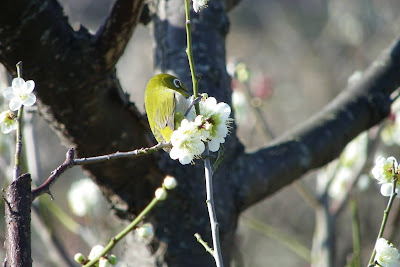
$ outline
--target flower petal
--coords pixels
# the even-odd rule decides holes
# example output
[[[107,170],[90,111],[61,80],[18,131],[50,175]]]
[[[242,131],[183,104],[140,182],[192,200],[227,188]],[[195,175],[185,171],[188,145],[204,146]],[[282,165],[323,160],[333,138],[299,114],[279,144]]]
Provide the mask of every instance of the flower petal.
[[[23,105],[28,106],[32,106],[36,101],[36,96],[32,93],[28,94],[27,96],[25,100],[24,98]]]
[[[214,139],[212,139],[209,143],[208,141],[209,149],[211,152],[215,152],[218,151],[220,147],[220,143]]]
[[[35,82],[32,80],[30,80],[26,82],[25,85],[24,93],[28,94],[33,92],[33,91],[35,87]]]
[[[20,109],[20,108],[22,105],[22,103],[20,99],[18,98],[14,98],[16,99],[12,99],[9,104],[9,108],[13,111],[15,111],[19,109]]]
[[[22,87],[25,83],[25,80],[21,78],[14,78],[12,81],[12,87],[14,88],[18,88]]]
[[[9,87],[3,90],[3,94],[4,98],[7,98],[5,99],[10,100],[14,98],[15,96],[14,91],[13,93],[13,88],[11,87]]]
[[[183,165],[189,164],[189,163],[193,160],[188,157],[189,156],[184,156],[184,157],[179,158],[179,162]]]
[[[175,160],[179,158],[179,153],[180,153],[178,148],[174,147],[173,147],[170,152],[169,154],[170,154],[171,159]]]
[[[391,195],[393,186],[392,185],[391,183],[385,183],[381,185],[380,191],[383,196],[389,197]]]

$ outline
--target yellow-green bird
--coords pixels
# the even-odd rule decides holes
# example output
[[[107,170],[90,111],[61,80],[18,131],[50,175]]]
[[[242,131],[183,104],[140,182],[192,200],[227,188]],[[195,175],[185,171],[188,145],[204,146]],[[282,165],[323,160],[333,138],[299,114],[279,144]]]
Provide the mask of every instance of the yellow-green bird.
[[[189,102],[187,99],[190,95],[187,89],[181,81],[177,77],[167,74],[160,74],[153,77],[148,83],[145,92],[145,107],[150,127],[155,137],[158,142],[169,142],[173,131],[179,127],[189,106]]]

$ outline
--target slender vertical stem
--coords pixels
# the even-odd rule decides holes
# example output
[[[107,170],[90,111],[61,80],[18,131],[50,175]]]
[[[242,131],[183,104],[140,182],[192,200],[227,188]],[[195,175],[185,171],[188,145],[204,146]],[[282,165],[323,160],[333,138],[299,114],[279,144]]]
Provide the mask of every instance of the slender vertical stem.
[[[196,99],[198,95],[198,86],[199,80],[196,74],[194,60],[192,46],[191,24],[190,15],[190,0],[185,0],[185,8],[186,20],[185,24],[186,28],[187,44],[186,53],[188,57],[189,64],[191,73],[193,88],[193,93],[194,99]],[[200,115],[199,105],[197,104],[195,105],[196,115]]]
[[[219,237],[219,225],[217,221],[213,196],[212,179],[212,171],[210,161],[208,156],[209,152],[208,144],[206,142],[205,149],[205,153],[206,157],[204,161],[205,167],[206,192],[207,197],[206,201],[210,220],[212,234],[213,244],[214,253],[213,254],[217,267],[223,266],[223,263],[221,251]]]
[[[387,221],[394,199],[397,194],[395,190],[396,189],[396,185],[397,179],[394,173],[393,177],[394,176],[392,188],[392,193],[389,199],[386,209],[385,209],[383,218],[379,232],[376,240],[378,240],[382,237]],[[373,265],[374,259],[376,254],[376,250],[374,246],[374,248],[369,262],[369,266]]]
[[[18,111],[17,121],[16,138],[16,146],[15,157],[14,168],[13,179],[14,181],[18,178],[20,174],[20,170],[22,145],[22,122],[23,106],[21,106],[21,107]],[[18,78],[22,78],[22,61],[21,61],[16,64]]]
[[[223,267],[223,263],[221,251],[220,246],[218,224],[215,211],[213,198],[212,179],[212,171],[210,161],[208,156],[209,154],[208,144],[206,142],[205,147],[205,153],[206,157],[204,161],[205,167],[206,192],[207,194],[207,206],[210,219],[211,229],[212,233],[213,245],[214,253],[213,254],[217,267]],[[190,14],[190,0],[185,0],[186,27],[187,41],[187,47],[186,51],[188,58],[192,79],[193,87],[193,91],[194,99],[196,99],[198,95],[198,87],[199,79],[196,74],[193,54],[192,45],[191,25]],[[199,103],[195,104],[196,115],[200,115]]]

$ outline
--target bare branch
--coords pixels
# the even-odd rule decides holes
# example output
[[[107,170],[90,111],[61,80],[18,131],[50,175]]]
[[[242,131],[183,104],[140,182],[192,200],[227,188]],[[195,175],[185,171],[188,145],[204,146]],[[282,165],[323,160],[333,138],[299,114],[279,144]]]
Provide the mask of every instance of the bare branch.
[[[126,152],[116,152],[111,154],[100,156],[85,158],[74,159],[75,154],[75,150],[72,148],[67,151],[65,161],[55,170],[52,173],[44,183],[38,187],[32,190],[32,201],[36,199],[39,196],[45,193],[51,194],[50,192],[50,188],[52,185],[60,176],[63,173],[68,169],[76,165],[82,165],[98,163],[115,159],[128,158],[135,158],[139,156],[148,155],[154,152],[167,147],[171,147],[171,143],[161,143],[149,148],[143,148],[132,151]]]
[[[232,172],[241,182],[238,188],[240,210],[245,209],[254,203],[268,196],[297,179],[307,171],[322,166],[337,157],[347,143],[361,132],[380,122],[389,115],[391,102],[390,95],[400,85],[400,40],[396,40],[366,71],[361,81],[345,90],[323,110],[293,131],[288,133],[268,147],[251,154],[244,154],[236,159],[237,171]]]
[[[144,1],[142,0],[117,0],[114,5],[110,15],[95,36],[95,41],[98,52],[99,59],[101,58],[106,68],[113,68],[124,51],[131,37],[136,25],[138,24]]]
[[[43,184],[36,188],[32,190],[32,201],[42,194],[46,193],[50,194],[50,188],[53,183],[57,180],[57,178],[69,168],[73,166],[73,161],[75,153],[75,151],[72,147],[66,154],[66,160],[55,170],[52,173],[49,177]]]

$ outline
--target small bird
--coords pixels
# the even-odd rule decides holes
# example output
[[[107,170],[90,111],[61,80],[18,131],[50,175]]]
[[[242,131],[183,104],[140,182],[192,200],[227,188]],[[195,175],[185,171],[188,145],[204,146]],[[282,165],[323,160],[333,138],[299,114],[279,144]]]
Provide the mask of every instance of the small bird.
[[[154,136],[158,142],[169,142],[173,131],[179,127],[181,122],[184,118],[189,105],[188,99],[191,95],[185,86],[177,77],[167,74],[160,74],[153,77],[148,83],[145,92],[145,107],[150,127]]]

